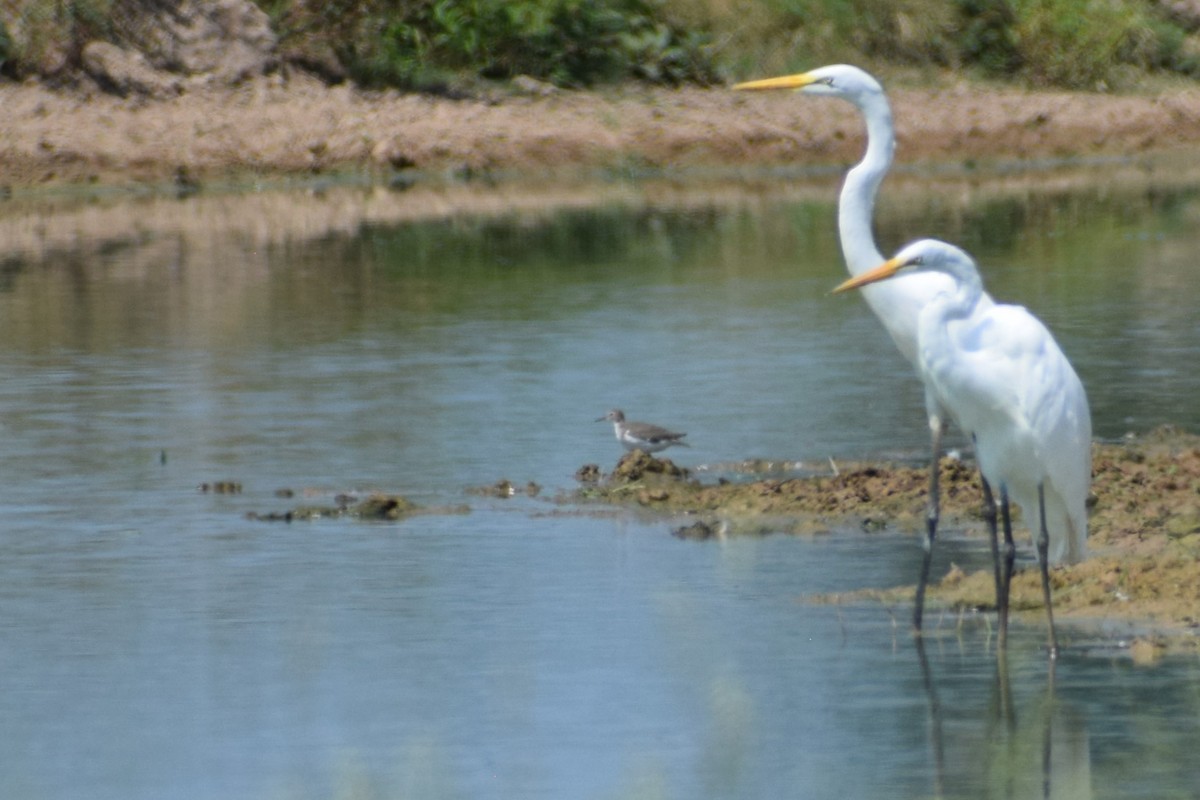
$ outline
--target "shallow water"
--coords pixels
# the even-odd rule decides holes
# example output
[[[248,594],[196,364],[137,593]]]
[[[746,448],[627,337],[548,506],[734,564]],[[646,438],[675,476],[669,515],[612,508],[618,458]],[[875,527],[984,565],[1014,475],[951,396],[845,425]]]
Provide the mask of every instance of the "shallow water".
[[[912,582],[920,550],[911,536],[772,537],[695,544],[669,537],[667,523],[568,513],[544,499],[482,500],[463,491],[502,478],[564,492],[580,464],[613,465],[620,451],[600,416],[610,408],[689,432],[690,449],[671,451],[678,462],[719,471],[747,457],[817,463],[862,456],[923,457],[920,388],[859,298],[828,296],[842,276],[829,203],[777,201],[673,207],[609,205],[559,214],[385,225],[263,244],[215,231],[206,243],[166,234],[6,262],[0,297],[0,421],[7,521],[0,535],[0,784],[8,797],[787,797],[1044,796],[1063,797],[1192,796],[1200,782],[1200,663],[1189,657],[1138,668],[1113,643],[1076,631],[1050,682],[1038,625],[1018,628],[1006,680],[998,672],[986,619],[940,619],[923,664],[905,631],[908,607],[835,608],[801,602],[811,593]],[[978,256],[995,297],[1028,305],[1053,329],[1087,385],[1099,438],[1171,424],[1200,428],[1196,254],[1200,246],[1200,190],[1118,191],[1100,184],[1086,191],[1002,196],[948,205],[934,195],[888,196],[880,208],[881,246],[893,250],[918,231],[959,242]],[[427,505],[471,504],[469,514],[422,516],[392,524],[328,520],[283,526],[245,518],[347,490],[394,490]],[[938,568],[987,562],[979,542],[950,538],[938,551]],[[197,486],[222,479],[241,482],[241,495],[202,493]]]

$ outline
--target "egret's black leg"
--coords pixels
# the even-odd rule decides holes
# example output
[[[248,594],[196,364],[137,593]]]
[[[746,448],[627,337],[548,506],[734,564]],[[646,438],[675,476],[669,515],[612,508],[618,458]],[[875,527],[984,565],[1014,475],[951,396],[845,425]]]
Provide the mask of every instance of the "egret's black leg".
[[[938,695],[924,647],[924,640],[920,637],[915,637],[915,645],[919,660],[923,682],[928,701],[930,745],[933,751],[935,767],[935,797],[943,797],[945,780],[945,752],[941,709]]]
[[[1040,527],[1036,542],[1038,559],[1040,567],[1043,594],[1049,626],[1049,653],[1052,660],[1056,658],[1058,653],[1058,645],[1054,623],[1048,569],[1048,547],[1049,539],[1045,516],[1044,487],[1039,483],[1038,492],[1039,515]]]
[[[1009,734],[1016,734],[1017,720],[1012,700],[1010,676],[1006,652],[1001,651],[998,655],[996,666],[996,704],[998,721],[1002,721]]]
[[[998,606],[1002,585],[1001,564],[998,537],[996,503],[990,485],[980,472],[983,500],[982,515],[988,527],[991,551],[993,558],[995,588]]]
[[[1055,669],[1056,661],[1052,659],[1049,663],[1047,682],[1043,736],[1042,767],[1042,776],[1043,798],[1050,798],[1052,785],[1052,751],[1053,729],[1055,706]]]
[[[927,506],[927,522],[922,564],[915,598],[913,624],[915,633],[920,634],[922,627],[924,597],[931,567],[932,552],[938,524],[940,504],[939,491],[939,477],[940,445],[943,427],[938,418],[930,417],[931,439],[931,450],[930,485]]]
[[[1009,613],[1009,597],[1015,558],[1015,545],[1013,539],[1007,486],[1001,485],[1000,490],[1000,509],[1004,538],[1004,543],[1002,554],[1003,569],[1000,583],[1001,589],[998,600],[999,622],[999,633],[998,646],[1002,651],[1007,645],[1007,629]]]

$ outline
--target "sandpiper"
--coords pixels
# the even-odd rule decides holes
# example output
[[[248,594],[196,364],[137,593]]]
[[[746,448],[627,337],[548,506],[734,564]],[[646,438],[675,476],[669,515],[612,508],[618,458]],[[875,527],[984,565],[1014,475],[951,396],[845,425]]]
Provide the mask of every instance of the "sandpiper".
[[[618,409],[613,409],[605,416],[599,418],[595,421],[613,421],[616,439],[629,451],[639,449],[647,453],[654,453],[665,449],[673,445],[688,446],[682,439],[686,434],[671,431],[655,425],[641,422],[626,422],[624,413]]]

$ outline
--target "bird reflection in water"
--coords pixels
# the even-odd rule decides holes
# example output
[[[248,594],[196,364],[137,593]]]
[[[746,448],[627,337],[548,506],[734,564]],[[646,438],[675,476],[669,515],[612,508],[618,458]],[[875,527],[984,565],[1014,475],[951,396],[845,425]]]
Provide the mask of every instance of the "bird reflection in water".
[[[1078,710],[1056,699],[1056,661],[1046,662],[1045,686],[1020,702],[1013,697],[1008,653],[999,652],[995,661],[992,690],[977,733],[970,732],[970,723],[958,714],[947,716],[939,694],[939,682],[926,651],[926,639],[913,638],[927,702],[929,748],[932,763],[933,797],[949,797],[1078,800],[1092,797],[1090,753],[1086,723]]]

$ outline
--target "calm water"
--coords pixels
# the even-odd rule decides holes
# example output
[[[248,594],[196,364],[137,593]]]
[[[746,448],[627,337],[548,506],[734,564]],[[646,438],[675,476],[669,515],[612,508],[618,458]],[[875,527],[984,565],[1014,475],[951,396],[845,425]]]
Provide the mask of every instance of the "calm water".
[[[920,549],[911,536],[743,539],[703,544],[672,539],[666,523],[567,514],[547,500],[481,501],[463,490],[505,478],[567,491],[580,464],[613,465],[619,453],[608,425],[591,422],[611,408],[690,432],[679,462],[716,469],[748,457],[813,461],[861,456],[922,456],[925,440],[919,387],[859,298],[828,296],[842,275],[830,203],[773,202],[668,208],[608,207],[550,215],[372,226],[266,246],[214,233],[205,243],[165,235],[5,262],[0,291],[0,461],[6,489],[0,547],[0,787],[7,798],[403,797],[408,798],[1044,797],[1193,797],[1200,786],[1200,660],[1137,668],[1111,643],[1078,631],[1050,677],[1036,627],[1018,629],[1006,674],[999,674],[984,621],[943,619],[922,660],[905,631],[908,607],[833,608],[801,602],[811,593],[912,582]],[[1200,287],[1195,279],[1200,191],[1118,191],[1100,186],[1076,193],[994,198],[950,207],[926,196],[889,198],[879,210],[882,247],[894,250],[916,231],[957,241],[977,255],[994,296],[1030,306],[1055,332],[1088,387],[1099,438],[1169,423],[1200,429]],[[304,502],[275,496],[284,487],[325,500],[334,492],[381,488],[432,505],[471,504],[470,513],[416,517],[398,524],[253,522],[244,516]],[[939,567],[986,563],[979,542],[950,538],[939,552]],[[242,495],[202,494],[200,483],[239,480]]]

